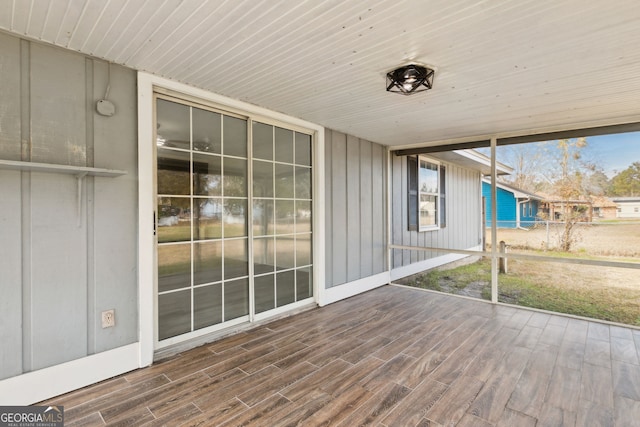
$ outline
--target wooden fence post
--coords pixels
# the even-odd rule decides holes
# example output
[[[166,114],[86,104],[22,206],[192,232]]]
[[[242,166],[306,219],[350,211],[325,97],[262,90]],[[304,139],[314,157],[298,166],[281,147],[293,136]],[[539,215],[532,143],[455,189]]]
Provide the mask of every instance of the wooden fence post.
[[[499,273],[504,274],[506,274],[508,269],[507,266],[507,261],[506,257],[502,256],[499,259]],[[500,244],[499,248],[500,254],[506,254],[507,252],[507,246],[505,242],[504,241],[500,241],[499,246]]]

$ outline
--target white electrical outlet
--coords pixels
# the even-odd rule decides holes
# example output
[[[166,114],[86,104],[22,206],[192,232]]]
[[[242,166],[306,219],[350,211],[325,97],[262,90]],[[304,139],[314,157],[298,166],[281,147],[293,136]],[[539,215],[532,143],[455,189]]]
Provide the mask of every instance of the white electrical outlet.
[[[102,312],[102,328],[107,328],[114,327],[115,325],[115,311],[114,309],[110,309]]]

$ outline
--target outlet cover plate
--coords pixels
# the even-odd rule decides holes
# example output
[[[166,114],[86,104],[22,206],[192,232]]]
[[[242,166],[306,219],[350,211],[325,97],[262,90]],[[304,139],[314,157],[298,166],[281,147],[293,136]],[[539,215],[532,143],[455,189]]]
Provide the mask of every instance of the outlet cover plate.
[[[102,328],[107,328],[114,327],[115,325],[115,310],[113,309],[109,309],[111,310],[106,310],[102,312]]]

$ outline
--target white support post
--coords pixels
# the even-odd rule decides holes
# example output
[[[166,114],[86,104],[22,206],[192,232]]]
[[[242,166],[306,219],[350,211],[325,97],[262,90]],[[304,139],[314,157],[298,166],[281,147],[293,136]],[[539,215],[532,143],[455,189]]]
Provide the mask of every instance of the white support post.
[[[496,181],[497,177],[496,166],[496,151],[497,141],[496,137],[492,137],[491,140],[491,212],[492,216],[491,225],[491,255],[491,299],[492,303],[498,303],[498,262],[497,239],[497,192]]]

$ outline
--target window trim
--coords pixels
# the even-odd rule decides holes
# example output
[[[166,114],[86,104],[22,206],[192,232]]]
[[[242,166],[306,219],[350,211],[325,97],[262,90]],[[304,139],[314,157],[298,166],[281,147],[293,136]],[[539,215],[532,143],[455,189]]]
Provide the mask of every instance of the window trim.
[[[440,197],[439,202],[439,228],[441,229],[446,228],[447,218],[447,205],[446,184],[447,180],[446,175],[447,165],[440,163],[439,166],[439,179],[438,188]]]
[[[179,94],[179,98],[192,97],[220,106],[224,111],[235,112],[242,112],[253,120],[276,125],[283,124],[286,128],[297,132],[297,128],[304,129],[314,140],[312,159],[314,166],[312,181],[312,192],[315,202],[312,209],[318,209],[325,204],[325,128],[316,124],[277,112],[229,98],[147,73],[138,72],[137,78],[138,121],[138,141],[154,141],[154,92],[171,91]],[[154,351],[159,349],[154,341],[155,333],[155,306],[154,289],[155,265],[154,238],[151,232],[139,233],[138,240],[139,255],[138,270],[141,286],[139,291],[140,309],[138,314],[140,350],[138,360],[139,367],[150,365],[153,360]],[[154,207],[153,198],[148,195],[153,194],[154,161],[154,148],[152,144],[140,143],[138,147],[138,203],[139,207],[138,224],[140,230],[153,230]],[[312,272],[314,301],[321,306],[331,302],[332,298],[323,286],[325,273],[325,217],[314,211],[312,225],[315,237],[312,243],[312,254],[315,267]],[[260,321],[297,309],[292,306],[290,310],[274,309],[273,313],[256,315],[255,320]],[[306,306],[310,302],[305,302],[301,306]]]
[[[407,204],[406,202],[408,231],[423,232],[439,230],[446,228],[447,220],[447,202],[446,187],[447,165],[439,161],[423,155],[414,155],[412,156],[406,156],[407,160]],[[436,225],[420,226],[420,161],[423,160],[438,167],[436,170],[438,182],[437,192],[431,193],[427,193],[436,197],[437,211]]]
[[[419,231],[419,179],[418,175],[419,171],[419,165],[418,156],[407,156],[407,211],[408,231]]]
[[[425,156],[418,156],[418,227],[420,232],[425,231],[436,230],[440,228],[440,162],[435,161]],[[436,209],[435,216],[435,224],[427,225],[425,226],[421,225],[421,212],[420,207],[422,196],[423,195],[435,197],[435,205]],[[436,167],[435,174],[437,182],[437,188],[432,192],[423,192],[422,189],[421,175],[420,171],[423,162]]]

